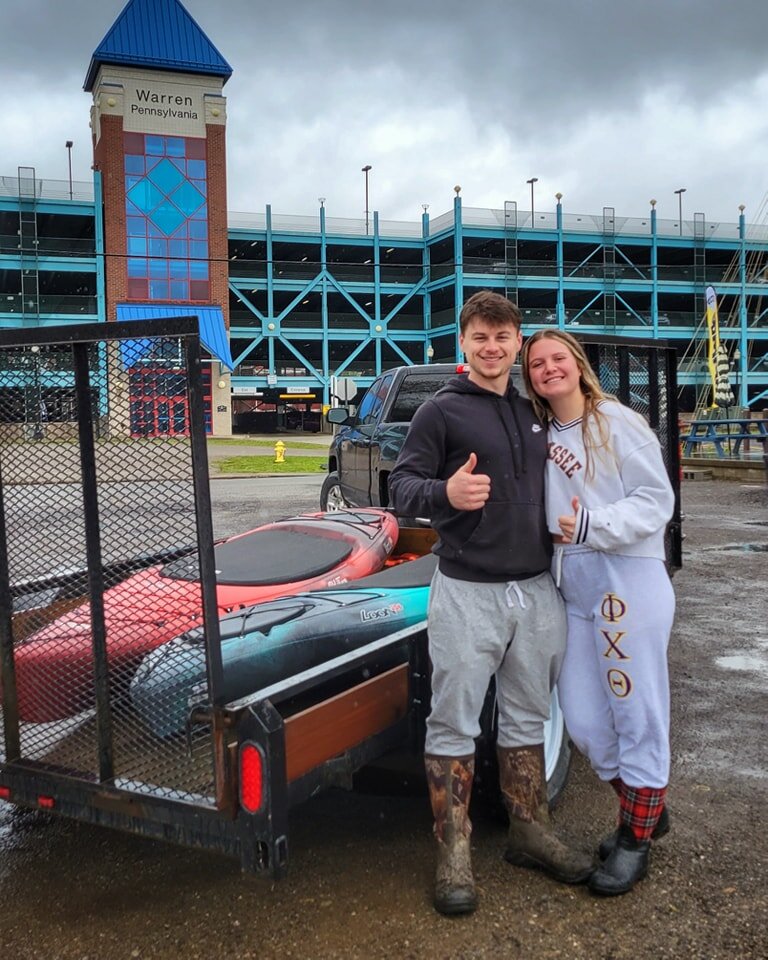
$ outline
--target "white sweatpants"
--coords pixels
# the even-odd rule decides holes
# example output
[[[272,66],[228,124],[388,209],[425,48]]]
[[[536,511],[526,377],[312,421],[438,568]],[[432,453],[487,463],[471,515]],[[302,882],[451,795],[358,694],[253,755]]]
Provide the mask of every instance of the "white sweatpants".
[[[663,562],[657,559],[621,556],[595,551],[583,545],[557,547],[553,570],[560,567],[560,589],[566,603],[567,625],[566,653],[558,683],[561,707],[570,736],[603,781],[619,777],[630,787],[663,787],[668,784],[670,760],[669,737],[669,690],[667,650],[675,609],[674,593]]]

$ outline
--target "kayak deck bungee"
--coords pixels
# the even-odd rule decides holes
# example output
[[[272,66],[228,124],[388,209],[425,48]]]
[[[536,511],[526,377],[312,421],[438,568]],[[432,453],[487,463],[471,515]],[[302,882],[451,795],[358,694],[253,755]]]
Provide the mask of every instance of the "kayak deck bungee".
[[[391,513],[373,508],[285,518],[214,544],[217,604],[219,616],[293,593],[337,586],[380,570],[398,541],[397,520]],[[103,593],[109,679],[117,693],[126,692],[133,672],[143,656],[155,648],[202,624],[202,599],[196,553],[138,572]],[[85,602],[27,638],[14,652],[20,719],[33,722],[47,722],[72,716],[94,705],[91,606]]]

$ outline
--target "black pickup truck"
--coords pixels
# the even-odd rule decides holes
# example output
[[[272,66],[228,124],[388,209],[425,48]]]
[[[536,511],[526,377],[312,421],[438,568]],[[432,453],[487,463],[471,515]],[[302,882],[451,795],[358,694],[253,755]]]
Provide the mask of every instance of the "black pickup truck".
[[[389,506],[388,478],[400,451],[413,415],[422,402],[432,395],[463,367],[452,364],[400,366],[387,371],[377,378],[365,393],[354,416],[346,407],[332,408],[327,415],[328,420],[340,426],[331,443],[329,454],[328,473],[321,490],[322,510],[342,509],[350,505]]]

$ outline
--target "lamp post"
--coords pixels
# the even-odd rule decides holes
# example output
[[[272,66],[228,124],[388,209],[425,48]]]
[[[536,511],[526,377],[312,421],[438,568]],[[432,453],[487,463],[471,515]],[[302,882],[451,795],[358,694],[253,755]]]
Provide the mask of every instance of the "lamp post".
[[[532,229],[535,225],[534,220],[534,184],[538,181],[539,177],[533,177],[525,181],[530,185],[531,199],[531,223]]]
[[[682,194],[686,192],[686,188],[679,188],[673,192],[678,196],[679,206],[679,233],[682,237]]]
[[[67,139],[65,146],[68,152],[69,187],[69,197],[71,201],[73,198],[72,169],[72,153],[73,141]]]
[[[361,168],[365,178],[365,226],[366,236],[369,232],[369,173],[372,168],[371,164],[367,164]]]

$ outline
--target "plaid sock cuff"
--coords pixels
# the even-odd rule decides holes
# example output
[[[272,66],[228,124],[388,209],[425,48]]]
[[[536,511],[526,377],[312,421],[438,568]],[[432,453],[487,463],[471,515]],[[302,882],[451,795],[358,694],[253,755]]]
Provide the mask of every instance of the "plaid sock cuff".
[[[630,787],[623,783],[620,799],[620,823],[630,828],[637,840],[642,841],[649,840],[664,807],[666,795],[666,788]]]

